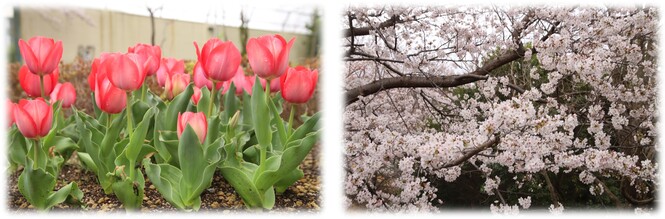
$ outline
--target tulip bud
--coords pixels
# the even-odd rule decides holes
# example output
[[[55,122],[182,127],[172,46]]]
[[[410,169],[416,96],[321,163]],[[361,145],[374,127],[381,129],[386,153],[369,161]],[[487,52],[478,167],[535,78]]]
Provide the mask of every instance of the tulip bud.
[[[55,42],[53,39],[39,36],[29,39],[27,43],[22,39],[19,40],[19,48],[25,62],[31,72],[38,75],[44,75],[52,73],[57,69],[62,56],[63,51],[62,42],[60,41]]]
[[[53,90],[50,95],[52,101],[56,101],[58,100],[62,101],[61,104],[63,108],[70,108],[73,103],[74,105],[76,98],[76,92],[74,87],[71,83],[67,82],[63,83],[58,83]]]
[[[161,48],[158,46],[153,46],[146,44],[137,44],[133,47],[128,47],[128,53],[133,53],[139,55],[139,63],[142,63],[147,76],[153,75],[157,72],[160,67],[161,57]]]
[[[172,99],[179,94],[183,92],[190,82],[190,78],[191,78],[189,74],[175,74],[169,78],[166,82],[165,90],[169,99]]]
[[[201,89],[196,87],[194,87],[193,90],[193,94],[191,98],[192,102],[193,100],[194,105],[198,105],[198,103],[201,97]]]
[[[207,134],[207,128],[208,124],[204,113],[202,112],[195,113],[191,112],[178,113],[177,132],[179,139],[186,128],[187,124],[192,127],[200,141],[202,143],[204,142]]]
[[[285,72],[288,67],[289,56],[291,48],[296,38],[293,38],[287,43],[281,35],[268,35],[256,38],[249,39],[247,46],[247,54],[248,60],[253,71],[259,77],[269,80],[280,77]]]
[[[229,122],[229,126],[232,128],[235,128],[237,126],[239,119],[240,114],[240,110],[238,110],[233,116],[230,120]]]
[[[41,93],[40,76],[31,72],[28,67],[24,65],[19,71],[19,82],[21,86],[28,96],[33,97],[41,97]],[[51,74],[47,74],[43,76],[44,88],[44,94],[47,95],[51,93],[57,83],[59,75],[59,71],[57,67]]]
[[[43,98],[38,98],[33,100],[28,100],[22,99],[14,108],[14,115],[15,121],[20,132],[27,138],[40,138],[47,135],[52,127],[53,115],[51,106],[45,102]]]
[[[318,70],[311,71],[303,66],[299,66],[295,68],[289,68],[285,73],[280,79],[280,86],[282,90],[281,94],[284,100],[293,103],[304,103],[308,101],[312,96],[316,86],[318,78]]]
[[[146,72],[144,66],[145,63],[142,60],[141,56],[133,53],[127,53],[129,54],[124,54],[114,57],[112,61],[110,60],[105,61],[105,67],[107,71],[107,75],[112,84],[116,87],[126,91],[133,91],[139,89],[143,83],[146,76]],[[148,61],[151,60],[152,57],[148,57]]]
[[[172,58],[162,58],[160,66],[156,73],[157,81],[160,86],[165,86],[166,82],[172,75],[177,74],[181,74],[185,73],[185,67],[184,62],[183,60],[179,60]]]
[[[196,48],[198,60],[207,78],[216,81],[226,81],[232,78],[234,74],[240,66],[241,60],[240,52],[231,41],[223,42],[219,39],[213,38],[206,42],[200,51],[198,45],[195,41],[194,44]]]
[[[106,60],[112,60],[117,56],[121,54],[122,53],[102,53],[99,58],[95,58],[93,62],[91,67],[91,71],[88,78],[88,83],[92,91],[95,91],[95,84],[96,76],[99,72],[103,72],[103,74],[106,74],[106,69],[103,64]]]

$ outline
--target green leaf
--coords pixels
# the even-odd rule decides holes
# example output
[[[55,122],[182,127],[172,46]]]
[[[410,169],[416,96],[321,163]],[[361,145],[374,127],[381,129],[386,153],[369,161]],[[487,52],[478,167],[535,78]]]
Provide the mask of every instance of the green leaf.
[[[113,191],[118,199],[124,206],[127,211],[131,211],[139,209],[140,210],[144,195],[145,180],[139,168],[137,168],[136,171],[137,173],[134,180],[127,178],[121,181],[115,182],[112,184]]]
[[[204,112],[205,115],[206,113],[206,117],[211,116],[209,115],[208,114],[208,110],[210,106],[211,103],[210,98],[211,93],[210,92],[207,88],[208,87],[204,87],[200,90],[201,92],[201,96],[197,105],[197,111],[195,112]]]
[[[201,178],[202,170],[204,170],[208,164],[205,158],[203,149],[195,132],[188,124],[180,138],[178,149],[178,153],[180,164],[180,168],[182,172],[183,176],[180,183],[180,190],[182,193],[183,199],[186,205],[191,204],[187,202],[194,196],[193,192],[199,184]]]
[[[274,186],[277,193],[280,194],[284,192],[289,187],[304,176],[304,175],[303,171],[298,168],[296,168],[281,179],[277,182],[276,182]]]
[[[271,162],[266,162],[264,171],[258,172],[257,171],[258,177],[255,178],[256,187],[262,191],[271,187],[296,168],[304,159],[318,139],[318,132],[308,134],[305,138],[290,143],[287,148],[281,156],[275,156],[270,158]],[[279,164],[276,169],[273,159],[280,159]]]
[[[78,157],[85,165],[88,168],[95,173],[98,173],[98,169],[95,163],[88,153],[81,152],[77,152]]]
[[[32,161],[29,160],[26,164],[23,171],[19,177],[18,182],[19,191],[26,199],[30,203],[36,208],[42,210],[46,210],[49,208],[47,204],[47,199],[50,195],[51,191],[52,192],[56,182],[56,178],[42,169],[33,168]]]
[[[298,139],[302,139],[304,137],[308,134],[319,130],[317,125],[320,118],[321,117],[320,112],[318,112],[304,122],[301,126],[297,128],[289,138],[287,142],[291,142]]]
[[[28,147],[26,139],[14,125],[10,130],[9,157],[10,163],[14,170],[19,166],[24,166],[26,161],[26,157],[28,152]]]
[[[193,84],[190,84],[182,93],[178,95],[168,104],[165,115],[161,118],[164,119],[164,123],[163,130],[176,130],[178,113],[185,112],[187,109],[190,102],[191,97],[193,93]]]
[[[80,203],[83,197],[83,192],[80,190],[75,182],[72,182],[67,185],[61,188],[56,192],[51,193],[47,199],[46,201],[46,205],[50,208],[69,199],[70,201]]]
[[[156,188],[161,195],[170,203],[175,207],[181,210],[185,210],[185,206],[182,200],[179,190],[179,182],[182,177],[182,172],[175,167],[168,164],[152,164],[149,159],[143,159],[143,164],[147,175],[151,182]]]
[[[224,109],[222,121],[226,125],[230,119],[235,113],[238,109],[238,101],[235,92],[227,92],[224,96]],[[229,87],[228,91],[235,91],[236,87],[234,83],[232,83]]]
[[[140,152],[142,148],[143,143],[146,138],[147,132],[150,125],[152,121],[152,116],[154,115],[156,108],[151,108],[144,114],[142,121],[138,125],[131,136],[130,142],[127,146],[126,153],[127,159],[131,161],[136,161]]]
[[[240,196],[243,200],[246,206],[250,208],[262,207],[263,205],[262,195],[261,195],[252,182],[250,178],[246,173],[235,167],[223,166],[220,170],[224,177]]]
[[[252,92],[251,101],[252,105],[251,106],[253,126],[259,145],[263,148],[269,147],[271,143],[272,133],[270,126],[270,120],[271,120],[266,99],[266,95],[263,90],[260,82],[258,77],[256,77],[254,86]]]

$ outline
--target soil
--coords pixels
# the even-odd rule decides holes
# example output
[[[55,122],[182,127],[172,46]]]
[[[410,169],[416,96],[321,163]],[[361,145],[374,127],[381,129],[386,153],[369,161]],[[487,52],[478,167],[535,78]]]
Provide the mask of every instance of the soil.
[[[321,200],[320,195],[320,176],[319,161],[320,147],[317,143],[299,167],[304,171],[304,177],[291,186],[282,194],[276,196],[276,203],[272,211],[295,212],[319,212]],[[77,164],[77,160],[73,158],[62,169],[56,185],[56,190],[70,182],[76,182],[84,194],[82,205],[61,204],[54,207],[53,211],[98,212],[124,211],[122,205],[113,194],[106,195],[97,181],[95,174],[83,169]],[[199,211],[229,213],[246,211],[242,199],[217,171],[210,187],[202,193],[202,205]],[[150,182],[146,176],[145,195],[141,212],[173,212],[178,211],[167,202]],[[19,170],[9,175],[9,210],[14,212],[27,211],[33,208],[18,191],[17,181],[21,171]]]

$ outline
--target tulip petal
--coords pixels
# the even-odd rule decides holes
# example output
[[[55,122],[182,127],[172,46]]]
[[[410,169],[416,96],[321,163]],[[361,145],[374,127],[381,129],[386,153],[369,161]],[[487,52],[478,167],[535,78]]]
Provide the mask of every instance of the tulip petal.
[[[16,122],[17,127],[24,137],[29,138],[33,138],[37,136],[38,134],[37,126],[28,113],[23,110],[23,108],[19,106],[14,108],[14,115]]]
[[[267,48],[261,45],[257,39],[252,38],[248,41],[247,48],[247,54],[248,60],[252,69],[256,75],[260,77],[265,78],[269,76],[274,65],[273,57],[271,51]]]
[[[47,56],[42,60],[42,70],[45,72],[42,74],[47,74],[52,72],[53,70],[57,68],[62,56],[63,50],[62,42],[58,40],[55,44],[51,49]]]
[[[31,72],[39,73],[41,70],[39,62],[31,47],[22,39],[20,39],[19,42],[19,47],[20,51],[23,56],[26,65],[27,65]]]

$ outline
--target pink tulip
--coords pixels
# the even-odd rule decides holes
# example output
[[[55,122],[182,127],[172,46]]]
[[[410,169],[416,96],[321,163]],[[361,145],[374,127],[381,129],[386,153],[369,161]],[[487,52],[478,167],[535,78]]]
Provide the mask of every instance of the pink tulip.
[[[161,62],[160,67],[157,71],[156,75],[158,83],[161,87],[165,86],[167,80],[173,75],[179,73],[184,73],[185,69],[184,60],[178,60],[174,58],[162,58]]]
[[[103,65],[102,65],[105,60],[112,60],[119,55],[121,55],[121,53],[101,53],[99,58],[95,58],[93,62],[91,67],[91,71],[88,78],[88,83],[89,85],[91,90],[94,91],[95,89],[95,81],[97,72],[103,71],[105,75],[106,73],[106,68],[102,68]]]
[[[127,101],[127,96],[125,92],[121,89],[116,87],[111,83],[109,79],[106,71],[98,71],[95,75],[95,88],[94,92],[95,96],[95,101],[97,105],[101,110],[110,114],[115,114],[119,113],[126,107]],[[107,60],[102,62],[105,64],[112,64],[112,61]],[[100,67],[105,68],[105,65]]]
[[[188,85],[189,85],[191,76],[189,74],[179,73],[171,76],[169,80],[166,80],[165,89],[167,93],[167,98],[172,99],[179,94],[183,92]]]
[[[158,46],[153,46],[146,44],[137,44],[133,47],[128,47],[128,53],[138,54],[140,58],[140,63],[144,63],[144,69],[147,76],[153,75],[157,72],[160,67],[161,55],[161,48]]]
[[[76,91],[74,87],[71,83],[67,82],[63,83],[58,83],[53,90],[50,95],[52,101],[58,101],[56,100],[62,101],[61,104],[63,108],[70,108],[73,103],[74,105],[76,98]]]
[[[57,68],[62,56],[63,51],[62,42],[60,41],[55,42],[53,39],[39,36],[30,39],[27,43],[22,39],[19,40],[19,48],[25,62],[32,73],[39,75],[45,75],[54,72]]]
[[[207,78],[216,81],[226,81],[233,77],[234,74],[239,67],[241,62],[241,58],[240,53],[233,43],[229,41],[223,42],[218,39],[214,38],[207,41],[201,50],[199,50],[198,43],[194,42],[197,52],[198,61],[200,64]]]
[[[113,60],[106,60],[104,66],[107,72],[107,75],[111,82],[115,87],[119,88],[128,92],[136,90],[140,88],[144,81],[147,73],[144,68],[144,64],[142,60],[141,56],[133,53],[126,53],[113,58]],[[151,57],[148,58],[150,61]]]
[[[16,106],[17,105],[10,100],[8,98],[6,102],[7,104],[7,109],[9,116],[9,126],[7,127],[11,127],[15,122],[14,113],[14,109]]]
[[[194,87],[193,90],[193,94],[191,98],[192,102],[193,100],[194,105],[198,105],[198,103],[201,97],[201,89],[196,87]]]
[[[250,94],[251,95],[253,83],[254,81],[254,77],[246,76],[242,70],[242,68],[238,68],[237,72],[236,73],[233,78],[229,81],[225,81],[223,85],[224,89],[222,92],[224,94],[227,92],[231,85],[231,83],[233,83],[235,87],[235,94],[238,95],[242,95],[244,89],[248,94]]]
[[[178,113],[177,132],[179,139],[186,128],[187,124],[192,127],[200,141],[202,143],[204,142],[207,134],[207,128],[208,124],[204,113],[202,112],[195,113],[191,112]]]
[[[281,35],[268,35],[256,38],[249,39],[247,46],[247,57],[254,73],[258,76],[265,79],[270,80],[280,77],[285,72],[288,67],[288,63],[290,51],[295,39],[294,37],[287,43]]]
[[[33,100],[28,100],[22,99],[14,108],[14,113],[15,121],[20,132],[27,138],[39,138],[47,135],[52,127],[53,115],[51,106],[42,98],[38,98]]]
[[[23,65],[19,71],[19,82],[21,86],[28,96],[33,97],[41,97],[40,76],[32,73],[26,65]],[[44,86],[44,94],[46,95],[50,94],[57,83],[59,75],[59,71],[56,67],[55,70],[51,73],[43,76]]]
[[[289,68],[285,73],[280,79],[280,85],[282,90],[281,94],[284,100],[293,103],[304,103],[308,101],[312,96],[316,86],[318,78],[318,71],[316,70],[312,71],[302,66],[299,66],[295,68]]]

